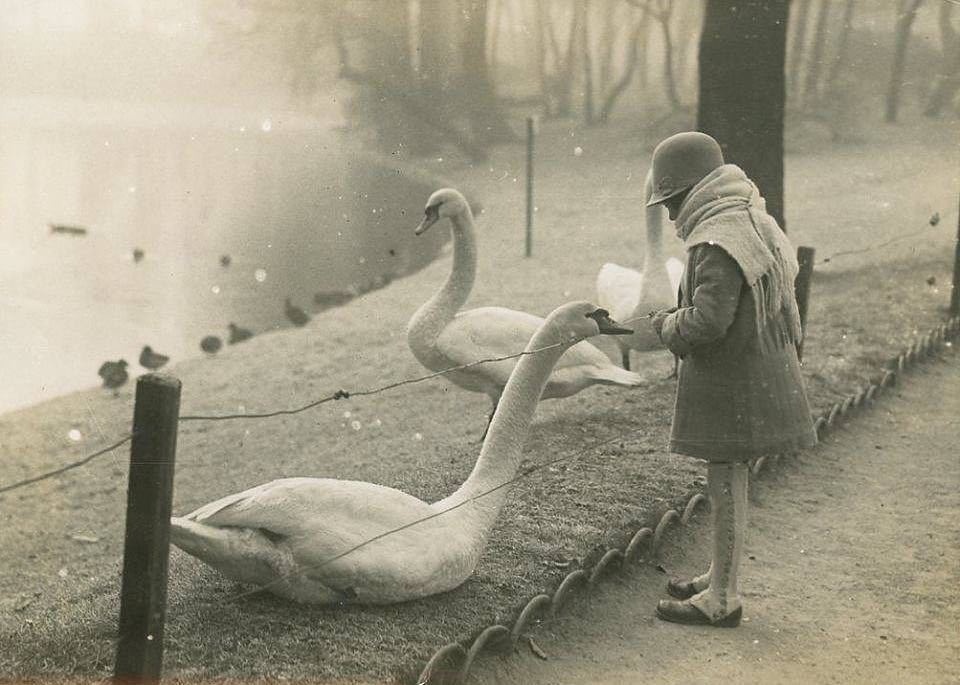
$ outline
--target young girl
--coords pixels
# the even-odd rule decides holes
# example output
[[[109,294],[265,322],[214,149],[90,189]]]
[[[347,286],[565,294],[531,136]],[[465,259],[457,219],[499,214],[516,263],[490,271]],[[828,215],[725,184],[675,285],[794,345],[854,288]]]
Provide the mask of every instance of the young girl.
[[[708,571],[690,580],[670,580],[667,591],[679,601],[661,600],[656,611],[660,619],[680,623],[731,627],[739,625],[742,612],[736,579],[746,526],[748,460],[757,457],[815,445],[817,439],[803,383],[796,347],[802,335],[793,284],[798,270],[794,250],[775,220],[768,214],[757,188],[737,165],[725,164],[718,142],[704,133],[686,132],[669,137],[657,146],[653,158],[653,194],[648,204],[664,204],[689,254],[681,287],[679,307],[655,313],[651,321],[663,344],[681,358],[670,448],[673,452],[706,460],[713,527],[712,562]]]

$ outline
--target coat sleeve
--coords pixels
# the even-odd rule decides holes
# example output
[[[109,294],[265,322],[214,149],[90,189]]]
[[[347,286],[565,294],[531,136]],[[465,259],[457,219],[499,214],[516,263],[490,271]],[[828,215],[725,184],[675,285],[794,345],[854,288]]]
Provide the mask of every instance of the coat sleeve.
[[[696,247],[696,253],[692,255],[693,271],[691,306],[682,307],[665,318],[661,333],[661,341],[675,354],[683,356],[700,346],[715,342],[723,337],[734,320],[744,280],[738,264],[720,247],[710,244],[703,244]]]

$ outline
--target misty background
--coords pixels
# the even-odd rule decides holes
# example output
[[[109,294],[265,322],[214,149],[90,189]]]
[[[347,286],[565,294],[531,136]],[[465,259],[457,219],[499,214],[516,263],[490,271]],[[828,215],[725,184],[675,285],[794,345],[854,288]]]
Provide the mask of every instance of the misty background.
[[[412,228],[429,193],[453,166],[486,168],[492,150],[508,145],[522,153],[524,120],[529,115],[577,128],[604,127],[653,146],[660,137],[695,125],[698,45],[705,3],[662,0],[343,0],[291,1],[1,0],[0,10],[0,267],[1,412],[94,384],[100,362],[123,357],[132,363],[145,343],[177,359],[201,354],[198,342],[205,335],[225,336],[228,321],[260,332],[285,325],[284,298],[312,312],[381,286],[421,267],[439,254],[446,236],[437,231],[413,244]],[[915,0],[793,0],[787,46],[787,151],[818,145],[855,145],[864,128],[882,120],[955,116],[960,54],[953,3]],[[83,236],[51,232],[51,225],[84,227]]]

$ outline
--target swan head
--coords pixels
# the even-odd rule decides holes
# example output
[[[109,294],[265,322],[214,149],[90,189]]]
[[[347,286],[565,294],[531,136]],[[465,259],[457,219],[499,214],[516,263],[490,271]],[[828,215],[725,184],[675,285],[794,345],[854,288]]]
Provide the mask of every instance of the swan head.
[[[433,224],[445,217],[451,218],[463,215],[470,211],[469,205],[465,197],[457,190],[450,188],[442,188],[431,194],[426,204],[424,212],[424,218],[415,230],[415,235],[420,235],[430,228]]]
[[[575,301],[560,306],[547,317],[545,325],[550,326],[558,335],[560,341],[564,342],[568,341],[574,342],[601,334],[614,335],[620,335],[633,334],[632,330],[628,329],[611,319],[607,311],[591,303],[584,301]]]

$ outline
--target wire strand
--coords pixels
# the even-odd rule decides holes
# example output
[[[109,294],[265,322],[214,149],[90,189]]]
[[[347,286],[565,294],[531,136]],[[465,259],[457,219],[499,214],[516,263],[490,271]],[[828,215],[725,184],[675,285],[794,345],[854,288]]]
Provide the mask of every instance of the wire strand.
[[[4,486],[0,487],[0,493],[4,493],[10,491],[56,476],[73,469],[80,467],[128,442],[132,439],[133,435],[129,434],[115,443],[81,459],[51,471]]]

